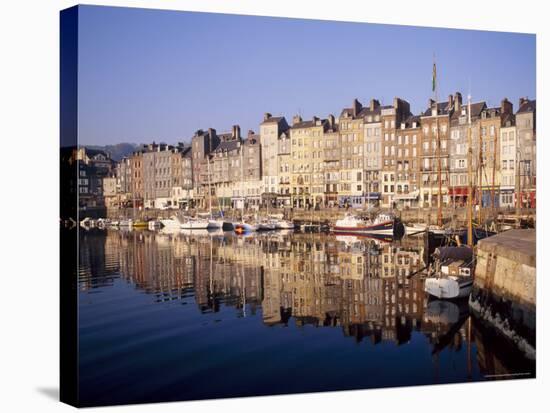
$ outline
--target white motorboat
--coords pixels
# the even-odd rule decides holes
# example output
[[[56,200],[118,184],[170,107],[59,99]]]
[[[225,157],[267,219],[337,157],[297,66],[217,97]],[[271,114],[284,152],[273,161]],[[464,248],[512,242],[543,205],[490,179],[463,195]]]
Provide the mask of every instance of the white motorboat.
[[[148,229],[152,231],[154,231],[161,228],[161,221],[159,220],[152,220],[148,221]]]
[[[263,220],[257,224],[258,228],[258,230],[275,230],[276,228],[276,221],[271,219],[265,219],[267,220]]]
[[[460,247],[441,247],[435,250],[434,256],[436,260],[435,265],[435,276],[426,278],[424,288],[425,292],[434,297],[441,299],[450,299],[468,297],[473,287],[475,262],[472,248],[465,246]]]
[[[402,223],[394,216],[386,214],[380,214],[373,220],[366,220],[354,215],[348,214],[343,219],[337,220],[332,230],[337,233],[366,234],[376,234],[397,236],[404,233],[405,229]]]
[[[200,229],[207,229],[209,225],[209,220],[200,218],[188,218],[182,223],[180,227],[183,229],[193,229],[191,230]]]
[[[167,219],[161,219],[160,222],[163,226],[164,228],[173,229],[180,229],[181,227],[181,221],[175,216],[172,217]]]
[[[83,228],[89,228],[93,227],[93,221],[91,218],[87,217],[80,221],[80,226]]]

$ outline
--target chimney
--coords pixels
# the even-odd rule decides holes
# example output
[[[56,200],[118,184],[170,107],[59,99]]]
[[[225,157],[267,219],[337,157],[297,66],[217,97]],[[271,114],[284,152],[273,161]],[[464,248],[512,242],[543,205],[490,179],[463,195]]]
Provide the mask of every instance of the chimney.
[[[435,100],[430,98],[429,101],[429,108],[431,112],[431,116],[436,116],[438,111],[437,105],[435,101]]]
[[[329,114],[327,118],[328,120],[330,129],[334,129],[335,120],[334,115],[330,114]]]
[[[506,98],[504,98],[501,102],[501,114],[512,114],[513,112],[513,104]]]
[[[247,134],[248,138],[250,138],[253,134],[254,136],[254,131],[250,129]]]
[[[358,113],[360,112],[362,108],[362,104],[356,99],[354,99],[352,105],[352,109],[353,117],[357,117]]]
[[[370,102],[369,108],[372,112],[373,111],[380,106],[380,105],[379,101],[375,99],[371,99]]]
[[[456,92],[454,98],[454,111],[456,112],[460,112],[462,104],[462,96],[460,92]]]
[[[241,136],[240,131],[240,126],[238,125],[233,125],[232,128],[232,138],[235,139],[240,139]]]
[[[264,113],[264,119],[262,120],[266,121],[268,120],[272,117],[271,113],[266,113],[268,112]]]
[[[302,120],[302,119],[300,115],[294,115],[293,117],[292,124],[295,125],[303,121]]]
[[[395,97],[393,100],[393,107],[397,110],[399,106],[400,100],[398,97]]]
[[[519,99],[519,106],[521,109],[521,106],[525,103],[527,103],[527,98],[522,97],[520,98]]]
[[[453,95],[450,94],[448,97],[448,107],[447,105],[448,110],[451,110],[454,106],[453,99]]]

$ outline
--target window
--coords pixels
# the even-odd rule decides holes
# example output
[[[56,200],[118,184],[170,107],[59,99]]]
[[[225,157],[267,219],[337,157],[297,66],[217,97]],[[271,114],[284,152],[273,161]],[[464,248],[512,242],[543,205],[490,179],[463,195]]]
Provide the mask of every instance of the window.
[[[507,170],[508,162],[507,160],[503,160],[502,163],[502,168],[503,170]]]

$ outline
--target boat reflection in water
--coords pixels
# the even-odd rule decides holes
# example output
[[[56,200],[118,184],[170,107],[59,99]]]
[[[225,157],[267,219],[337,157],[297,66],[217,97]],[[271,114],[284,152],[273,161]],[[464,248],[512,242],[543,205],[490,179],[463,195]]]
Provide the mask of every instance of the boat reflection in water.
[[[79,302],[80,394],[83,404],[144,402],[384,387],[484,380],[510,373],[527,372],[526,377],[534,377],[534,366],[510,352],[504,356],[494,353],[501,347],[499,340],[470,320],[467,303],[432,301],[425,295],[422,274],[408,277],[426,266],[423,239],[405,238],[398,242],[344,235],[261,232],[243,236],[221,231],[168,231],[150,232],[82,231],[80,246]]]

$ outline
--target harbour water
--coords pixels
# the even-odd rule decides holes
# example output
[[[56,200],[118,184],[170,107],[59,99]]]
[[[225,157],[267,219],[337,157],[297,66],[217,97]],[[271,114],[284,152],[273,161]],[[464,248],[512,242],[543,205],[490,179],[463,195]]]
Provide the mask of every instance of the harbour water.
[[[423,276],[406,277],[424,267],[426,255],[422,239],[408,238],[392,242],[329,235],[274,232],[237,236],[231,233],[201,231],[170,233],[143,231],[81,230],[80,240],[79,307],[79,363],[80,397],[82,405],[96,405],[246,396],[508,379],[535,378],[535,364],[507,344],[505,340],[470,316],[467,300],[450,302],[431,300],[423,292]]]

